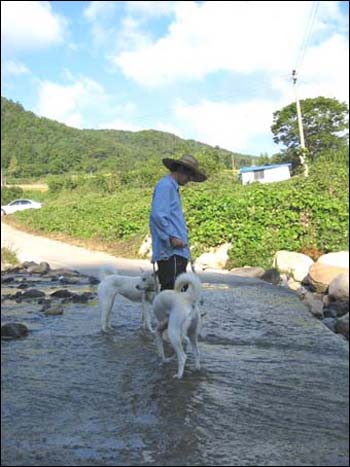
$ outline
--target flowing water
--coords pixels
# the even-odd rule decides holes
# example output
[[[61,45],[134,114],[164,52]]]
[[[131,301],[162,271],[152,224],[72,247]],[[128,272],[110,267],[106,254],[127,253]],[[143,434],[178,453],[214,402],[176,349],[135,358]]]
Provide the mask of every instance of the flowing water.
[[[219,466],[348,466],[348,343],[332,333],[310,315],[294,294],[277,287],[247,284],[233,286],[205,284],[203,310],[208,313],[199,345],[202,359],[202,370],[195,372],[192,356],[188,359],[183,380],[175,380],[176,361],[161,365],[152,337],[140,328],[140,306],[122,299],[116,304],[112,322],[116,328],[111,335],[101,334],[98,304],[68,304],[62,316],[45,317],[23,302],[20,307],[3,307],[3,321],[22,321],[32,330],[26,339],[2,342],[2,466],[53,466],[193,466],[198,465]]]

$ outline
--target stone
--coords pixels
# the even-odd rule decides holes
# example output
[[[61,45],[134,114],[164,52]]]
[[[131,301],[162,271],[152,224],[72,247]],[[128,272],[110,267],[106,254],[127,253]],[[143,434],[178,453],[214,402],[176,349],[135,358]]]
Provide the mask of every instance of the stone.
[[[339,252],[328,253],[324,255],[323,255],[318,258],[317,263],[325,264],[327,265],[345,268],[349,269],[349,251],[341,251]]]
[[[326,292],[331,282],[339,275],[344,273],[348,273],[348,269],[328,265],[316,262],[310,267],[308,275],[309,282],[313,289],[318,292],[322,293]]]
[[[1,338],[7,340],[13,339],[17,339],[25,337],[28,335],[28,327],[21,323],[7,323],[2,326],[1,327]]]
[[[349,273],[342,273],[344,274],[340,274],[333,279],[329,286],[328,292],[329,296],[337,300],[345,300],[349,301]]]
[[[235,268],[230,271],[233,274],[242,277],[254,277],[259,278],[263,275],[265,271],[263,268],[259,267],[252,267],[246,266],[242,268]]]
[[[273,266],[281,273],[286,273],[298,282],[301,282],[307,277],[310,266],[314,263],[312,259],[308,256],[304,254],[290,251],[280,250],[275,255],[273,261]]]

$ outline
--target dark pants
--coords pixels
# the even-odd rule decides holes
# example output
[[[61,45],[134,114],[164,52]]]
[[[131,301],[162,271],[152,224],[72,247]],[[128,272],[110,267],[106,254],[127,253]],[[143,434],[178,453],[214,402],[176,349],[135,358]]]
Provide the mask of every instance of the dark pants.
[[[158,268],[158,278],[161,286],[161,290],[174,289],[174,285],[176,277],[180,274],[186,271],[188,260],[181,256],[175,255],[166,260],[161,260],[157,262]]]

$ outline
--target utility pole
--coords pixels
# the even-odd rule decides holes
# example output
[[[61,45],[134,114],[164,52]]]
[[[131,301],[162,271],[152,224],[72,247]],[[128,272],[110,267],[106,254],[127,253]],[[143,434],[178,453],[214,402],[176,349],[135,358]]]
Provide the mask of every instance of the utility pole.
[[[234,155],[232,154],[231,154],[231,158],[232,168],[233,173],[235,169]]]
[[[300,151],[299,158],[304,170],[304,174],[307,178],[309,171],[308,166],[306,162],[306,149],[304,139],[304,134],[303,129],[301,112],[300,103],[298,98],[296,82],[297,80],[297,75],[296,70],[292,70],[292,75],[293,83],[294,87],[296,104],[297,114],[299,132],[300,142],[300,146],[301,150]]]

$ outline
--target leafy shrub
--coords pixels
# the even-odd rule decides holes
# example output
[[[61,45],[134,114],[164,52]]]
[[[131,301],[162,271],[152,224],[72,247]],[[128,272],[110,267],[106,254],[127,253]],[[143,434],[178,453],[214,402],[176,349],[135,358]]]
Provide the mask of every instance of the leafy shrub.
[[[23,190],[19,187],[1,187],[1,205],[5,205],[18,198],[24,197],[23,196]]]

